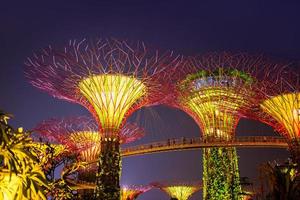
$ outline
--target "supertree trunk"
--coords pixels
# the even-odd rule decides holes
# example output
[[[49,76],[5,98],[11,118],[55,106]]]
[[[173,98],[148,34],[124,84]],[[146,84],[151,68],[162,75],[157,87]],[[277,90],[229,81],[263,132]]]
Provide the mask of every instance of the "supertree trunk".
[[[98,171],[96,175],[96,187],[94,196],[95,200],[120,200],[120,188],[119,181],[121,173],[121,166],[120,145],[119,140],[111,139],[107,138],[101,141],[101,153],[99,157],[98,166]]]
[[[205,200],[217,200],[221,199],[228,200],[239,200],[240,198],[239,196],[241,192],[241,187],[239,181],[239,176],[236,149],[231,147],[229,148],[219,147],[221,148],[205,148],[203,154],[203,196]]]

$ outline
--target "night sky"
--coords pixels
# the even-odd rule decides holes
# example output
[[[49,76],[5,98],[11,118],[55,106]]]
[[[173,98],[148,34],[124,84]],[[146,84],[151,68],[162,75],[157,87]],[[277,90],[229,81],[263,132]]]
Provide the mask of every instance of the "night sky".
[[[10,122],[15,126],[21,126],[30,129],[42,120],[55,117],[89,114],[83,107],[56,99],[33,87],[25,80],[23,72],[23,64],[25,60],[32,52],[48,45],[63,45],[70,39],[76,39],[102,37],[114,37],[120,39],[141,40],[162,50],[170,49],[180,54],[187,55],[193,55],[215,51],[247,52],[257,54],[263,53],[271,58],[283,60],[290,62],[298,62],[300,58],[300,1],[277,1],[251,0],[217,1],[213,0],[191,1],[120,1],[120,2],[95,0],[71,1],[67,0],[53,1],[2,1],[0,7],[0,86],[1,90],[0,103],[0,108],[10,113],[14,114],[15,118]],[[200,180],[202,176],[202,156],[200,150],[139,156],[123,159],[123,169],[122,184],[145,184],[155,181],[177,180],[184,181]],[[157,106],[139,110],[131,116],[130,121],[138,121],[147,131],[146,137],[132,144],[133,145],[174,138],[199,136],[201,132],[191,117],[181,111],[161,106]],[[288,154],[286,150],[274,149],[238,149],[241,176],[249,176],[254,182],[257,177],[257,164],[270,160],[287,158]],[[250,135],[276,135],[270,127],[260,123],[242,119],[237,128],[237,135],[241,136]],[[167,200],[169,196],[158,190],[154,189],[142,195],[137,199],[144,200]],[[190,200],[202,199],[201,192],[197,192]]]

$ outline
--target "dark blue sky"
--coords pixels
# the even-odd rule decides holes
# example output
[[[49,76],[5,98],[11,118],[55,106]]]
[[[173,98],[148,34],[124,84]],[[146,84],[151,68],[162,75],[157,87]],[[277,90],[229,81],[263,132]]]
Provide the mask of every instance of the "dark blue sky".
[[[81,39],[85,37],[112,37],[133,40],[142,40],[162,50],[171,49],[181,54],[192,55],[214,51],[240,51],[252,53],[264,53],[270,57],[290,61],[300,61],[300,1],[280,1],[248,0],[217,1],[213,0],[191,1],[107,1],[92,0],[72,1],[68,0],[60,1],[18,1],[1,2],[0,13],[0,83],[1,92],[0,108],[15,115],[14,125],[23,126],[30,129],[39,121],[52,117],[88,114],[86,110],[78,105],[55,99],[29,85],[24,78],[22,69],[24,60],[36,50],[49,44],[62,45],[69,39]],[[166,153],[156,155],[140,156],[123,159],[123,175],[122,182],[129,184],[142,184],[154,181],[173,179],[184,180],[193,180],[202,178],[201,151]],[[141,124],[145,124],[148,135],[138,143],[162,140],[171,137],[191,137],[200,135],[198,127],[190,117],[183,112],[163,107],[157,107],[140,110]],[[285,150],[265,149],[239,149],[241,176],[256,178],[256,166],[261,162],[277,158],[283,159],[288,155]],[[258,123],[242,120],[238,127],[237,135],[273,135],[272,130],[266,126]],[[169,199],[165,194],[157,190],[153,190],[138,198],[142,200],[164,200]],[[201,194],[197,193],[192,199],[201,199]],[[137,118],[135,113],[132,120]]]

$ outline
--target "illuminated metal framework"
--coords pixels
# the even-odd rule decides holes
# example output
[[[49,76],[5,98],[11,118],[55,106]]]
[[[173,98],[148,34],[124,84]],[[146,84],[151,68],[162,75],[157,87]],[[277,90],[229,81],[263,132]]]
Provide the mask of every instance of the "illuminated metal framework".
[[[100,148],[99,144],[101,140],[101,134],[99,134],[98,126],[94,119],[86,116],[82,116],[78,117],[74,117],[58,119],[52,119],[44,121],[38,124],[34,130],[42,136],[47,138],[50,141],[56,143],[65,145],[70,152],[77,152],[80,156],[80,160],[88,162],[92,161],[98,158],[100,153]],[[144,136],[144,131],[135,124],[128,123],[121,129],[120,136],[120,144],[124,144],[132,142],[139,139]]]
[[[161,93],[159,80],[166,75],[166,68],[179,64],[180,57],[173,56],[172,51],[161,55],[158,52],[147,49],[143,43],[130,44],[123,41],[109,40],[88,41],[84,40],[78,42],[72,41],[62,50],[56,50],[51,47],[45,49],[40,53],[28,59],[25,72],[26,76],[34,86],[43,90],[58,98],[81,104],[89,110],[98,122],[99,132],[105,137],[101,142],[101,151],[99,165],[101,165],[97,174],[97,187],[95,193],[95,198],[100,199],[115,200],[119,200],[120,194],[120,190],[119,181],[121,162],[119,150],[119,136],[121,128],[123,127],[128,116],[133,112],[143,106],[155,103],[164,97]]]
[[[200,182],[197,182],[193,183],[154,183],[152,184],[153,186],[158,188],[165,192],[170,196],[172,200],[188,200],[195,192],[199,191],[202,187],[201,183]]]
[[[284,133],[287,138],[292,140],[299,139],[300,135],[300,92],[296,91],[293,93],[282,94],[274,97],[270,97],[265,100],[261,103],[261,109],[265,112],[271,116],[276,120],[278,124],[277,124],[276,128],[278,131]]]
[[[255,68],[250,68],[250,63],[247,69],[243,63],[243,58],[246,65],[249,61],[245,58],[240,56],[232,56],[225,54],[220,55],[212,55],[208,57],[191,59],[186,64],[186,74],[183,80],[178,83],[177,90],[178,98],[175,103],[178,106],[193,116],[200,126],[203,133],[203,137],[207,137],[220,138],[224,140],[230,139],[234,134],[234,132],[241,114],[240,110],[248,110],[253,105],[251,99],[256,98],[255,94],[251,88],[255,80],[252,78]],[[239,64],[237,67],[234,63]],[[237,68],[240,65],[241,69]]]
[[[120,200],[135,200],[139,197],[138,196],[152,189],[152,186],[143,186],[139,185],[139,186],[136,185],[124,186],[125,185],[121,186],[121,196]],[[73,189],[75,189],[81,193],[84,193],[85,191],[95,189],[96,185],[93,183],[82,181],[69,180],[67,181],[73,185]]]
[[[253,117],[264,122],[275,128],[274,129],[287,139],[289,146],[290,151],[294,161],[298,163],[298,166],[300,166],[300,92],[299,90],[300,86],[298,77],[293,75],[295,72],[293,73],[282,73],[281,77],[272,81],[266,81],[262,82],[257,88],[259,92],[261,101],[258,108],[253,110]]]
[[[184,110],[192,116],[201,128],[204,138],[217,138],[225,141],[231,140],[234,135],[237,124],[239,120],[243,115],[251,110],[255,101],[258,101],[255,89],[253,89],[256,82],[265,77],[264,72],[269,70],[267,69],[272,66],[259,57],[253,57],[242,54],[233,55],[225,53],[219,54],[210,54],[206,56],[193,58],[189,58],[184,65],[183,70],[174,77],[178,79],[174,88],[176,98],[174,102],[170,102],[170,104]],[[203,182],[204,188],[203,195],[204,199],[239,199],[238,194],[242,191],[239,182],[238,164],[235,148],[208,148],[203,150],[203,161],[204,165],[203,176]],[[208,177],[215,177],[213,180]],[[220,173],[222,171],[229,173]]]
[[[45,91],[58,98],[81,104],[87,108],[95,117],[99,123],[101,133],[109,134],[113,137],[117,136],[119,128],[123,125],[127,116],[142,106],[157,102],[161,98],[160,91],[161,86],[159,82],[160,77],[165,76],[166,67],[177,65],[180,58],[172,56],[172,52],[160,55],[156,52],[151,52],[143,43],[131,44],[122,41],[112,40],[99,40],[95,42],[88,42],[84,40],[79,42],[74,41],[70,41],[69,45],[62,51],[55,50],[50,47],[42,51],[39,56],[35,55],[26,62],[27,66],[25,72],[26,76],[34,86]]]
[[[152,186],[122,186],[121,189],[121,200],[136,200],[140,194],[141,194],[150,190],[151,188],[152,190]]]

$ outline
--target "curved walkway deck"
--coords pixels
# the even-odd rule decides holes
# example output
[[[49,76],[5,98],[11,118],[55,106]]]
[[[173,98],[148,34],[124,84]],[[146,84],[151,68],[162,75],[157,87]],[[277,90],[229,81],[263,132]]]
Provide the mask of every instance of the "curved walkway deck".
[[[288,146],[286,139],[282,137],[264,136],[248,136],[246,137],[236,137],[230,141],[210,140],[205,140],[201,138],[190,138],[170,139],[166,141],[161,142],[157,142],[135,146],[122,149],[122,156],[124,157],[156,153],[165,152],[175,151],[192,150],[210,147],[238,147],[251,148],[249,147],[256,148],[287,148]]]

